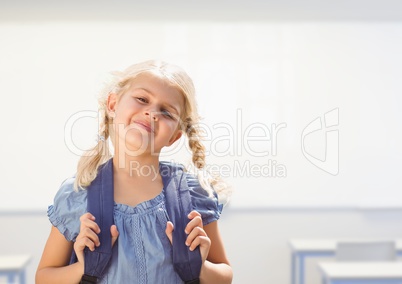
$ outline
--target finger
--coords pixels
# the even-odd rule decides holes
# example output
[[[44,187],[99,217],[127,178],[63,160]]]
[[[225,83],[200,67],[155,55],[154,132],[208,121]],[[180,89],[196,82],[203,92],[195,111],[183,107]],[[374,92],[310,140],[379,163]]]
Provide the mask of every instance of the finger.
[[[198,211],[194,210],[192,211],[188,214],[188,218],[191,219],[192,219],[197,216],[201,217],[201,215]]]
[[[185,229],[185,233],[188,234],[196,227],[200,227],[203,228],[203,224],[201,216],[194,216],[192,220],[188,223]]]
[[[190,246],[193,241],[198,237],[196,236],[207,236],[206,232],[201,228],[199,227],[195,227],[190,233],[187,237],[185,242],[187,246]]]
[[[78,239],[82,239],[87,238],[91,240],[96,246],[98,246],[100,245],[99,236],[90,228],[84,227],[86,228],[83,228],[77,238]]]
[[[82,241],[84,246],[88,247],[91,251],[94,251],[95,249],[95,243],[91,240],[88,238],[83,238]]]
[[[90,228],[95,232],[99,234],[100,232],[100,228],[96,222],[95,221],[95,217],[90,214],[91,213],[86,213],[80,217],[80,222],[81,222],[80,226],[80,230],[82,230],[87,227],[88,228]]]
[[[80,216],[80,220],[79,218],[81,224],[86,222],[89,221],[95,222],[95,216],[94,216],[90,213],[88,212]]]
[[[189,247],[190,250],[192,251],[198,247],[198,246],[206,248],[208,251],[211,244],[211,243],[210,239],[206,236],[197,236],[193,241]]]
[[[98,234],[101,232],[100,228],[97,223],[94,222],[90,220],[87,219],[82,221],[80,227],[80,231],[81,231],[87,228],[91,229],[94,232]]]
[[[119,235],[119,233],[117,229],[116,225],[112,225],[110,229],[112,240],[112,246],[114,245]]]
[[[82,221],[84,219],[88,219],[95,220],[95,216],[90,213],[91,212],[88,212],[84,213],[84,214],[80,216],[80,221]]]
[[[87,247],[92,251],[96,250],[95,249],[95,243],[90,239],[86,237],[83,237],[79,239],[78,238],[74,245],[75,250],[78,251],[83,251],[85,247]]]
[[[172,237],[173,239],[172,235],[174,228],[174,226],[172,222],[168,221],[166,225],[166,229],[165,232],[171,244],[172,244]]]

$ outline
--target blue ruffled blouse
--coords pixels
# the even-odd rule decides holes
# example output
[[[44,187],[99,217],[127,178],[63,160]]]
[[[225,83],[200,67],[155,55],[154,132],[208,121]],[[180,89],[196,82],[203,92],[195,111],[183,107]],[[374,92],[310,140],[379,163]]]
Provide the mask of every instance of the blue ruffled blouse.
[[[119,232],[118,241],[113,248],[113,255],[107,272],[99,283],[108,283],[112,284],[121,283],[155,284],[165,284],[183,283],[179,276],[174,270],[171,257],[172,253],[172,247],[165,233],[166,223],[169,219],[165,206],[165,188],[161,193],[152,199],[141,203],[134,207],[123,204],[114,204],[114,220]],[[87,212],[87,190],[74,191],[73,186],[75,178],[71,177],[63,182],[54,199],[54,204],[48,207],[48,216],[51,223],[70,241],[75,241],[80,229],[80,216]],[[222,207],[218,202],[216,194],[212,197],[201,187],[196,177],[186,174],[192,201],[193,209],[198,211],[202,216],[204,226],[219,219]]]

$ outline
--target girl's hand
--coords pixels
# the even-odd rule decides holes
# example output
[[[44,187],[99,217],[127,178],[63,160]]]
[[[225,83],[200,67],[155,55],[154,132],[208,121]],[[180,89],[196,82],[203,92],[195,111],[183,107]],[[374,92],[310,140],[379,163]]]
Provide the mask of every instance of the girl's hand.
[[[186,241],[186,244],[192,252],[198,245],[200,247],[200,251],[203,264],[208,256],[208,255],[211,244],[211,241],[204,230],[202,221],[201,214],[194,210],[189,213],[188,217],[191,221],[187,225],[185,229],[185,233],[188,234]],[[174,227],[171,221],[167,222],[166,234],[172,244],[172,234]]]
[[[81,222],[79,235],[78,235],[74,244],[74,248],[77,258],[80,263],[84,264],[84,250],[86,246],[92,251],[94,251],[96,247],[100,245],[98,234],[100,233],[100,229],[95,221],[95,217],[91,213],[87,212],[80,217],[80,222]],[[112,238],[112,246],[113,246],[119,234],[115,225],[112,225],[110,229],[111,234]]]

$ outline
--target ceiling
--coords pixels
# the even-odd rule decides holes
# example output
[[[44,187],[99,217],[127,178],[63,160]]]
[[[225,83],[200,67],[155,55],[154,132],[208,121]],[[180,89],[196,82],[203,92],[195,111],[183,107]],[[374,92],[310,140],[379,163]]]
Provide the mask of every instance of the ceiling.
[[[148,1],[122,0],[71,0],[67,1],[45,0],[0,0],[0,22],[82,21],[122,21],[145,20],[154,21],[158,20],[167,21],[301,21],[402,21],[402,0],[342,0],[336,1],[314,0],[229,0],[152,0]]]

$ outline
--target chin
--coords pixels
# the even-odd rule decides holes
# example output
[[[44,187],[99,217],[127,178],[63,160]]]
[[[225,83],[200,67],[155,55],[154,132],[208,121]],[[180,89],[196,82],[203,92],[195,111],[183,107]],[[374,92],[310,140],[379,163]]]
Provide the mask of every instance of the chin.
[[[152,142],[149,136],[146,135],[142,135],[137,132],[138,133],[129,133],[124,137],[120,141],[119,149],[122,150],[126,149],[129,151],[139,152],[141,155],[141,152],[144,153],[148,151],[151,147]]]

